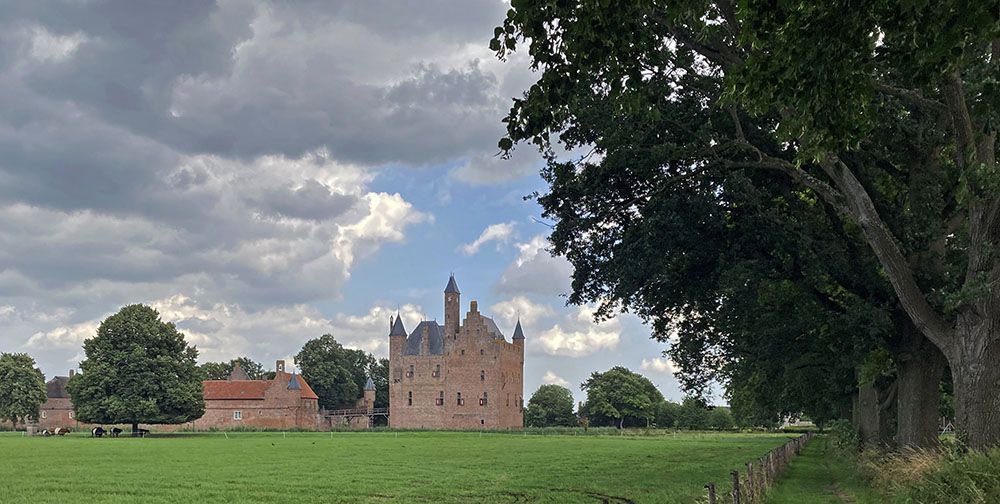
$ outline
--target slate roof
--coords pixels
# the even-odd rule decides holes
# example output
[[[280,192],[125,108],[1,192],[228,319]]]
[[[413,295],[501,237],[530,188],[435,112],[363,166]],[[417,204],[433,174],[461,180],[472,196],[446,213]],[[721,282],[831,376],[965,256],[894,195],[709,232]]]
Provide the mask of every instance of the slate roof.
[[[407,336],[406,331],[398,312],[397,313],[396,317],[391,327],[389,336]]]
[[[460,294],[460,291],[455,280],[454,274],[450,276],[450,277],[444,293],[455,293]]]
[[[66,389],[70,377],[62,376],[54,377],[46,383],[47,398],[68,398],[70,397]]]
[[[403,355],[419,355],[421,348],[424,329],[427,329],[429,341],[429,353],[432,355],[443,355],[444,341],[444,329],[435,321],[422,321],[410,334],[407,338],[405,348],[404,346]]]
[[[490,334],[496,339],[504,339],[504,336],[497,325],[493,319],[488,317],[484,317],[487,331]]]
[[[512,339],[516,340],[519,339],[525,339],[524,336],[522,328],[519,320],[518,320],[513,334]]]
[[[297,374],[293,372],[291,377],[287,385],[288,390],[303,390],[299,382]]]
[[[369,377],[365,385],[364,390],[375,390],[375,386],[373,381],[371,377]]]

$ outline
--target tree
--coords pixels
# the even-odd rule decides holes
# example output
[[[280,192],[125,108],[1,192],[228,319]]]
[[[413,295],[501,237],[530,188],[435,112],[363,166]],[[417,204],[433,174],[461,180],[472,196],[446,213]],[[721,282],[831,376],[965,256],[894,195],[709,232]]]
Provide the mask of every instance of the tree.
[[[716,406],[708,410],[708,428],[715,430],[733,430],[736,426],[729,408],[720,407]]]
[[[310,385],[319,398],[318,402],[320,407],[330,409],[353,407],[361,396],[370,373],[375,369],[377,362],[374,357],[361,350],[344,348],[331,334],[326,334],[318,338],[307,341],[295,358],[303,377]],[[388,390],[383,397],[388,398]],[[377,392],[376,401],[380,400]]]
[[[196,348],[187,344],[184,337],[172,323],[161,321],[158,312],[149,306],[137,304],[126,306],[102,322],[95,337],[84,340],[85,359],[80,364],[82,372],[69,380],[68,390],[73,402],[76,419],[82,422],[106,424],[125,423],[131,425],[134,432],[140,423],[155,424],[179,424],[202,417],[205,410],[200,372],[196,363],[198,353]]]
[[[34,359],[26,354],[1,353],[0,358],[0,419],[9,421],[15,425],[20,422],[25,422],[29,419],[38,419],[40,406],[47,400],[46,388],[43,375],[36,367]]]
[[[389,360],[384,358],[376,360],[370,367],[368,373],[372,379],[376,390],[376,397],[374,405],[375,408],[389,407]]]
[[[655,416],[655,406],[664,400],[662,395],[648,379],[623,367],[617,366],[603,373],[594,372],[580,388],[587,393],[587,399],[581,409],[582,416],[588,417],[590,425],[605,426],[613,425],[622,428],[629,426],[648,426]]]
[[[681,405],[666,400],[657,404],[656,409],[655,418],[656,426],[660,428],[673,428],[677,426],[677,422],[680,412]]]
[[[858,9],[800,1],[777,6],[723,1],[666,5],[643,0],[625,5],[592,3],[515,3],[490,45],[502,57],[525,41],[534,67],[541,70],[538,82],[513,104],[501,150],[509,150],[517,142],[530,141],[548,150],[553,135],[568,147],[591,146],[607,160],[624,137],[606,138],[588,126],[596,101],[616,112],[612,118],[641,133],[647,121],[674,119],[657,141],[622,150],[637,171],[648,154],[669,155],[671,162],[652,164],[659,176],[630,181],[632,190],[622,192],[615,183],[635,172],[601,173],[611,188],[594,206],[600,213],[580,212],[581,220],[553,232],[556,253],[565,253],[576,266],[600,261],[594,250],[577,250],[566,235],[588,236],[588,230],[614,235],[632,223],[609,218],[607,214],[662,219],[654,204],[721,174],[743,169],[773,175],[776,184],[794,184],[801,199],[816,201],[842,223],[847,245],[862,244],[870,249],[893,294],[892,311],[902,311],[915,331],[899,331],[899,407],[921,410],[942,366],[932,361],[946,359],[952,374],[958,427],[974,448],[1000,443],[1000,423],[994,420],[1000,389],[1000,367],[989,365],[1000,357],[1000,333],[990,330],[1000,318],[1000,301],[988,286],[1000,273],[1000,262],[991,259],[1000,235],[994,216],[1000,213],[1000,191],[995,191],[997,88],[990,81],[1000,63],[999,23],[992,3],[961,6],[954,2],[937,2],[901,9],[893,2],[881,2]],[[550,202],[545,211],[558,215],[593,195],[585,189],[573,198]],[[574,292],[592,300],[607,292],[574,277]],[[691,108],[710,111],[704,122],[679,122],[672,116]],[[609,299],[609,305],[643,306],[643,299],[626,295]],[[553,176],[561,186],[580,179],[568,170]],[[903,432],[927,427],[899,425]]]
[[[682,401],[677,420],[677,427],[690,430],[707,430],[710,426],[709,412],[705,403],[700,398],[689,396]]]
[[[234,365],[238,362],[250,380],[256,380],[273,379],[273,372],[266,371],[263,365],[247,357],[241,357],[226,362],[207,362],[200,365],[199,368],[203,374],[203,379],[208,380],[226,380],[230,378]]]
[[[549,384],[540,386],[530,398],[524,414],[524,425],[530,427],[545,427],[566,426],[571,427],[577,425],[577,418],[574,412],[574,401],[570,390],[558,385]]]

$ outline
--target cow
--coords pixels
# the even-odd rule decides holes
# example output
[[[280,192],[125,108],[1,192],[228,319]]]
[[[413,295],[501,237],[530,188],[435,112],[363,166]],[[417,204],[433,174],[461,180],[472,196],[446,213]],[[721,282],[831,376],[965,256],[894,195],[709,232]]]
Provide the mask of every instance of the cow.
[[[43,437],[47,437],[51,436],[51,434],[49,430],[45,429],[43,429],[41,433],[41,434]]]
[[[117,438],[124,431],[116,426],[109,430],[111,437],[113,437]]]
[[[99,427],[95,427],[92,431],[92,437],[99,437],[97,438],[103,437],[106,431],[103,427],[97,426]]]
[[[55,429],[54,434],[58,436],[64,436],[70,432],[71,432],[70,429],[61,427]]]
[[[131,437],[144,437],[148,435],[150,431],[146,429],[144,429],[138,428],[140,429],[133,430],[131,435],[133,436]]]

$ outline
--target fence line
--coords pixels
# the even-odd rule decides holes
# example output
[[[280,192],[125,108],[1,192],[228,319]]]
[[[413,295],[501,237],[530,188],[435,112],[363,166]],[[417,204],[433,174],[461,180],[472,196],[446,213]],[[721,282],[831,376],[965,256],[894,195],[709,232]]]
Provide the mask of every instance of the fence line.
[[[745,471],[742,475],[739,470],[731,470],[732,489],[729,494],[718,495],[715,482],[710,482],[705,485],[707,493],[708,504],[762,504],[767,489],[773,486],[778,476],[787,468],[791,461],[814,436],[811,431],[801,436],[792,439],[754,461],[747,462]]]

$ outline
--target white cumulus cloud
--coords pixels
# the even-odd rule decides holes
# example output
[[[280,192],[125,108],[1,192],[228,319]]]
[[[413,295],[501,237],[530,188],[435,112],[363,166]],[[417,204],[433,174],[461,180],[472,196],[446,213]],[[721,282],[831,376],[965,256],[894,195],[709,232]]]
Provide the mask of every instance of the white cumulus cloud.
[[[665,374],[672,374],[676,372],[676,366],[669,358],[663,357],[658,358],[648,359],[642,359],[640,366],[640,369],[644,371]]]
[[[542,378],[542,382],[545,384],[552,384],[561,386],[565,387],[569,387],[569,382],[552,371],[548,369],[545,373]]]
[[[514,222],[500,223],[489,225],[480,235],[477,239],[470,243],[462,245],[460,249],[465,255],[473,255],[477,253],[483,245],[492,242],[496,242],[499,244],[507,243],[511,239],[514,229]]]

